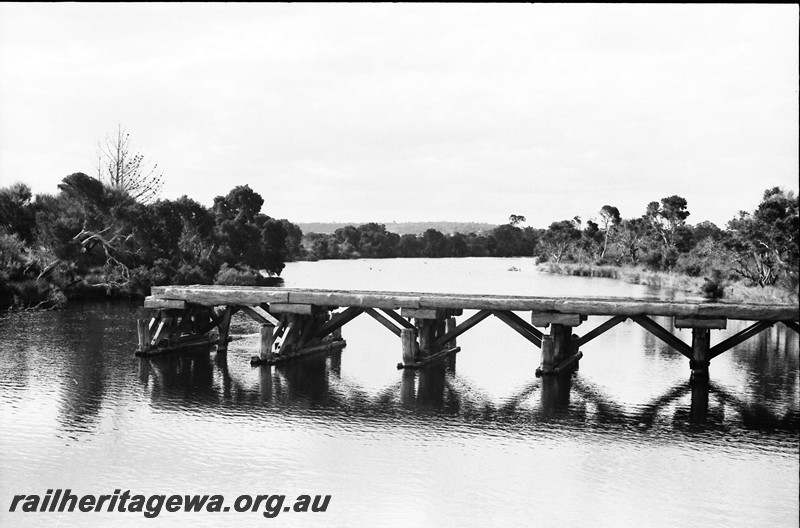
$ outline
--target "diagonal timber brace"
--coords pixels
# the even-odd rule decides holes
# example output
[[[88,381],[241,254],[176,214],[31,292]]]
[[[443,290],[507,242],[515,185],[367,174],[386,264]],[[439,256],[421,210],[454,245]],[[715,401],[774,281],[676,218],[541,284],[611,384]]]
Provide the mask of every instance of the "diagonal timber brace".
[[[709,349],[708,354],[708,361],[728,350],[750,338],[773,326],[776,323],[773,321],[759,321],[750,326]]]
[[[543,334],[530,324],[511,311],[505,310],[493,310],[490,312],[539,348],[541,348]]]
[[[364,312],[369,315],[378,322],[393,333],[398,337],[402,336],[401,335],[401,328],[396,325],[389,319],[372,308],[365,308]]]
[[[615,316],[603,323],[583,336],[577,339],[576,346],[580,347],[606,332],[617,325],[627,320],[627,316]]]
[[[364,309],[360,307],[350,307],[339,313],[334,315],[331,319],[321,326],[315,333],[315,338],[323,338],[346,324],[354,319],[359,315],[364,312]]]
[[[788,320],[784,320],[786,321],[782,321],[783,324],[797,333],[800,334],[800,325],[796,322]]]
[[[632,320],[660,339],[668,345],[691,360],[693,357],[693,351],[692,347],[688,345],[657,323],[648,317],[643,315],[630,316]]]
[[[381,308],[380,311],[387,315],[391,319],[403,328],[410,329],[415,328],[413,324],[405,318],[396,313],[394,310]]]

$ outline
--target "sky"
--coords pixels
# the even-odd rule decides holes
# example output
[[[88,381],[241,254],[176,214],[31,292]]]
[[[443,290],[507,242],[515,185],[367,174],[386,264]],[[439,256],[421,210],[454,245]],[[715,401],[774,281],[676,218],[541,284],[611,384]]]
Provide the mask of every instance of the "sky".
[[[164,174],[163,199],[186,195],[206,205],[238,185],[248,185],[266,200],[262,213],[296,222],[389,222],[441,220],[505,223],[511,214],[523,215],[534,228],[571,217],[597,218],[602,205],[616,205],[624,218],[642,216],[648,203],[676,194],[688,199],[689,224],[709,220],[722,227],[741,210],[753,211],[768,187],[798,191],[798,5],[432,4],[354,4],[28,3],[0,3],[0,187],[23,181],[36,193],[55,193],[62,178],[77,171],[96,176],[98,144],[121,124],[131,135],[131,147]]]

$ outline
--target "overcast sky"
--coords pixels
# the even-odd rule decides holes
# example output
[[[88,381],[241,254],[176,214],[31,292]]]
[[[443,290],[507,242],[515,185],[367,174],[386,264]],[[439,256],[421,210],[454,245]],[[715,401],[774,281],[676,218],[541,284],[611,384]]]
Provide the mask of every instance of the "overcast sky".
[[[1,4],[0,9],[0,186],[22,180],[39,193],[55,193],[63,176],[79,171],[96,176],[97,143],[121,123],[131,134],[133,150],[143,153],[165,176],[162,198],[187,195],[207,205],[237,185],[247,184],[266,199],[263,213],[295,221],[383,222],[429,220],[506,222],[510,214],[524,215],[536,228],[577,215],[592,219],[604,204],[617,205],[625,218],[642,215],[648,202],[678,193],[689,201],[690,224],[708,219],[722,226],[741,209],[753,210],[766,187],[798,188],[798,5],[760,5],[290,4]]]

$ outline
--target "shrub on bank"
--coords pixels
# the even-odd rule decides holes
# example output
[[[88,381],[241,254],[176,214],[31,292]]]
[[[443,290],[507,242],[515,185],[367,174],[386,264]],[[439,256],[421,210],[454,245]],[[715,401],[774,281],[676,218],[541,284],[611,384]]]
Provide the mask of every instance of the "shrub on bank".
[[[0,281],[0,305],[13,309],[55,309],[62,308],[67,304],[67,299],[61,289],[43,280],[28,279],[14,282]]]
[[[214,278],[214,284],[220,285],[243,286],[267,286],[270,281],[259,272],[244,265],[241,269],[224,265]]]
[[[207,273],[203,269],[198,266],[193,266],[185,264],[178,268],[174,276],[173,283],[180,285],[203,284],[210,284],[211,281]]]

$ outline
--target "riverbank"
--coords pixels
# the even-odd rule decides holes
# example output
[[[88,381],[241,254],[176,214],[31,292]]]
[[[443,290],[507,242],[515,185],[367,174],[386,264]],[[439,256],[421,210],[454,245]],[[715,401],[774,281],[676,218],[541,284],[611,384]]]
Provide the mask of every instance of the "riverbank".
[[[539,270],[546,273],[586,277],[610,278],[623,281],[627,283],[644,285],[656,288],[671,289],[703,295],[708,284],[705,277],[692,277],[679,273],[651,271],[627,266],[618,267],[578,263],[545,263],[538,266]],[[766,303],[798,303],[798,291],[774,286],[761,287],[755,286],[748,286],[739,281],[730,281],[722,279],[717,286],[721,289],[721,300],[739,302]]]

